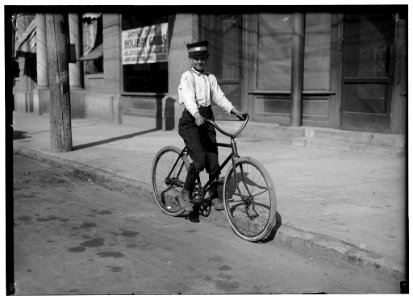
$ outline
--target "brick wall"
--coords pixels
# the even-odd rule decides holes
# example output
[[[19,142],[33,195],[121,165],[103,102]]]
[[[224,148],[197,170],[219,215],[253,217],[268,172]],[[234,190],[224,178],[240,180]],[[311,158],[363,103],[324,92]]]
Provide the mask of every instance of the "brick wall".
[[[168,69],[168,94],[172,97],[177,97],[179,91],[177,91],[182,73],[189,69],[190,66],[186,49],[186,44],[195,41],[198,37],[197,15],[191,14],[178,14],[170,19],[169,30],[171,30],[171,36],[168,62],[169,60]]]
[[[106,93],[115,94],[120,94],[121,63],[121,15],[117,14],[103,14],[103,35],[104,37],[103,42],[104,64],[104,78],[105,80],[104,89]]]

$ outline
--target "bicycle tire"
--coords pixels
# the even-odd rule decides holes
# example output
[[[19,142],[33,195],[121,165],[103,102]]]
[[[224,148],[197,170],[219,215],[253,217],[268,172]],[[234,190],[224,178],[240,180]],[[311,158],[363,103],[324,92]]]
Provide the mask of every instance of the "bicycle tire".
[[[152,168],[152,183],[154,196],[156,201],[163,213],[172,216],[178,216],[184,213],[185,209],[180,206],[176,198],[179,194],[182,188],[173,184],[167,184],[165,180],[182,150],[175,146],[166,146],[158,151],[153,161]],[[187,174],[187,170],[189,166],[189,162],[187,156],[181,157],[176,166],[172,177],[181,182],[182,186]],[[184,164],[179,174],[178,171],[183,161]],[[175,175],[179,175],[179,179]]]
[[[261,163],[254,159],[249,157],[241,157],[235,161],[236,177],[234,174],[233,167],[229,168],[225,177],[223,189],[224,203],[226,214],[233,231],[240,237],[245,240],[252,242],[256,242],[265,239],[271,234],[276,222],[276,197],[274,185],[268,172]],[[245,186],[241,181],[241,168],[243,169]],[[248,188],[253,197],[247,197],[250,195],[247,189]],[[239,181],[237,185],[235,178]],[[241,195],[238,195],[240,190]],[[237,189],[238,184],[239,190]]]

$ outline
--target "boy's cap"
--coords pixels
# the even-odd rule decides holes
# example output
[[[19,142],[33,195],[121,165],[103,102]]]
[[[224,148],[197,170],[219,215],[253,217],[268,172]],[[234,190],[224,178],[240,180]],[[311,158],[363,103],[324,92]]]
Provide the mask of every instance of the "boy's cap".
[[[209,42],[207,41],[200,41],[195,43],[187,44],[186,46],[188,50],[188,53],[189,57],[193,58],[198,57],[208,57],[208,48]]]
[[[186,46],[188,50],[188,53],[190,53],[202,51],[208,51],[208,47],[209,43],[208,41],[199,41],[201,42],[190,43],[192,44],[187,44]]]

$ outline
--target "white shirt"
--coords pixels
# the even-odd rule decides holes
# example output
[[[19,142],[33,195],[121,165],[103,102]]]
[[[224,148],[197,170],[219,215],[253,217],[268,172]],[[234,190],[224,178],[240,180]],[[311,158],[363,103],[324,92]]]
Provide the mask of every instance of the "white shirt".
[[[194,116],[198,111],[198,107],[202,106],[205,107],[211,105],[211,100],[215,102],[219,106],[229,115],[234,107],[230,101],[226,97],[220,88],[214,75],[209,73],[201,73],[192,68],[191,70],[183,73],[181,79],[178,89],[179,97],[178,102],[184,105],[191,115]]]

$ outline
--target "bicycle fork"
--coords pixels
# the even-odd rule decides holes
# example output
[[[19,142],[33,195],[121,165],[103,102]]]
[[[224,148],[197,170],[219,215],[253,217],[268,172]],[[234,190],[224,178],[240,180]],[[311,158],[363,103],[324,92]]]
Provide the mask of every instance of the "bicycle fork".
[[[234,177],[236,185],[236,188],[241,198],[241,199],[245,205],[245,209],[246,213],[250,218],[254,218],[258,216],[258,214],[255,210],[255,205],[253,200],[254,200],[251,192],[248,187],[248,186],[245,182],[246,180],[242,164],[239,165],[240,171],[241,180],[238,180],[237,176],[235,160],[239,158],[240,157],[237,150],[237,146],[235,140],[231,139],[232,150],[233,152],[232,161]],[[246,191],[247,191],[248,195],[243,195],[239,186],[239,183],[242,181]],[[250,209],[254,214],[250,215]]]

